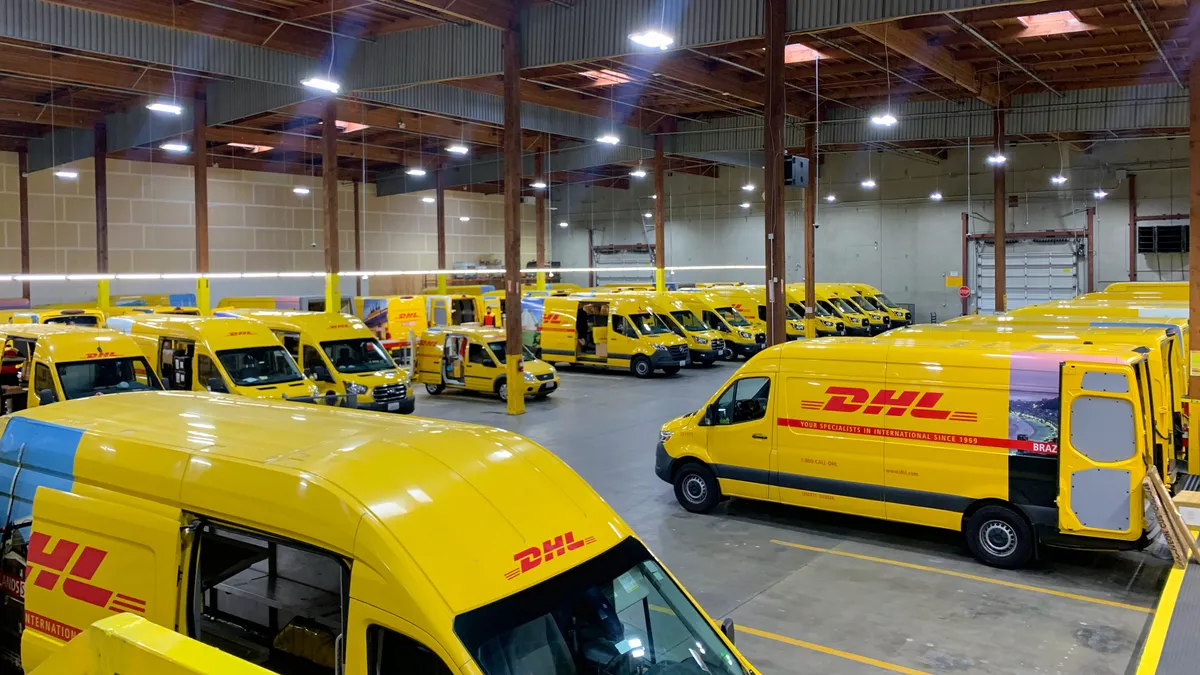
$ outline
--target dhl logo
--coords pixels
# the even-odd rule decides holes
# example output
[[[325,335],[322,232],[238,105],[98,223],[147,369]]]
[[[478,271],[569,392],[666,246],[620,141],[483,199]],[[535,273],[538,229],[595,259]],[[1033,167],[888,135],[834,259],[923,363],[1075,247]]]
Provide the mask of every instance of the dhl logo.
[[[87,354],[86,356],[87,360],[94,359],[115,358],[117,356],[116,352],[105,352],[102,347],[98,347],[96,352]]]
[[[39,532],[32,532],[29,539],[25,580],[31,579],[34,586],[50,591],[57,590],[62,579],[61,591],[68,597],[101,608],[106,608],[117,613],[125,611],[146,614],[146,601],[89,583],[109,553],[102,550],[60,538],[51,548],[49,535]]]
[[[418,319],[418,312],[412,311],[414,312],[401,312],[393,315],[392,320],[399,321],[409,319]]]
[[[587,537],[576,542],[574,532],[569,531],[544,542],[541,547],[531,547],[518,553],[513,556],[514,561],[518,562],[520,566],[504,574],[506,579],[513,580],[520,575],[537,567],[544,562],[549,562],[562,557],[569,552],[595,542],[595,537]]]
[[[820,410],[830,412],[857,413],[898,417],[907,415],[918,419],[978,422],[977,412],[947,410],[936,408],[944,394],[939,393],[904,390],[881,389],[873,395],[866,389],[850,387],[831,386],[824,392],[830,397],[824,401],[810,400],[801,400],[801,408],[805,410]]]
[[[542,322],[544,324],[560,324],[564,323],[563,315],[555,313],[546,313],[543,315]]]
[[[253,335],[253,331],[244,330],[242,331],[234,331],[228,333],[228,337],[248,336]]]
[[[348,328],[350,327],[349,324],[335,324],[328,327],[332,330]]]

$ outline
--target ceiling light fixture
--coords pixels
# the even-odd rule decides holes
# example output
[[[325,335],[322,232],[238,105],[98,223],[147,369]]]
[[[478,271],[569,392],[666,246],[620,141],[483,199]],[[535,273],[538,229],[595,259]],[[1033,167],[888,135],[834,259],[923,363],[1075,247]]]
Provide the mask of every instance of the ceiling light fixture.
[[[151,111],[171,114],[176,115],[181,115],[182,111],[182,107],[178,105],[167,103],[155,102],[147,105],[146,108]]]
[[[1058,174],[1051,177],[1050,180],[1053,185],[1063,185],[1068,181],[1067,177],[1061,174]]]
[[[464,155],[469,152],[469,148],[464,145],[460,144],[455,144],[447,146],[446,150],[453,154]]]
[[[548,185],[542,181],[536,181],[531,184],[531,188],[538,189],[545,189]]]
[[[462,216],[458,219],[462,222],[467,222],[471,219],[467,216]]]
[[[742,190],[747,192],[751,192],[755,189],[755,185],[751,183],[749,183],[742,186]]]
[[[674,37],[657,30],[650,29],[640,32],[629,34],[629,39],[635,43],[648,48],[655,48],[666,51],[674,42]]]
[[[649,197],[652,199],[657,199],[657,195],[656,194]]]
[[[293,188],[293,193],[301,196],[310,194],[310,189],[302,186],[298,186]]]
[[[610,145],[615,145],[620,143],[620,138],[612,133],[608,133],[600,136],[596,139],[597,142]]]
[[[643,216],[645,218],[652,218],[654,217],[653,213],[647,212],[648,213],[644,213]]]
[[[559,223],[559,227],[562,228],[566,228],[568,227],[568,223],[565,221],[563,221]]]
[[[647,173],[644,169],[638,168],[632,171],[631,171],[629,175],[636,178],[642,178],[646,177]]]
[[[272,146],[258,145],[234,142],[226,143],[227,146],[237,148],[248,150],[253,154],[270,151],[275,148]]]
[[[826,201],[830,203],[832,203],[836,201],[836,196],[831,193],[826,195],[825,200]]]
[[[307,87],[327,92],[332,94],[336,94],[340,91],[341,85],[334,81],[319,77],[312,77],[301,81],[301,84]]]
[[[422,198],[422,202],[427,203],[436,203],[436,198],[427,196]]]
[[[889,112],[885,112],[885,113],[871,117],[871,123],[877,126],[890,127],[897,124],[897,118]]]
[[[740,204],[741,208],[745,209],[749,209],[752,205],[748,202],[744,202]]]
[[[74,170],[68,170],[64,169],[55,172],[54,176],[64,179],[73,180],[78,178],[78,172]]]
[[[1098,200],[1104,199],[1108,193],[1101,189],[1097,189],[1093,194],[1094,198]]]
[[[860,184],[862,188],[868,189],[872,189],[876,187],[876,182],[871,178],[865,178]]]
[[[189,146],[185,143],[181,142],[174,142],[171,141],[162,143],[159,147],[164,151],[178,153],[186,152],[189,150]]]
[[[418,177],[424,176],[428,173],[423,168],[415,167],[407,170],[406,173],[408,175]]]
[[[994,166],[999,166],[1005,164],[1008,158],[1003,154],[998,153],[987,156],[987,162]]]
[[[938,190],[930,194],[930,199],[933,201],[939,202],[943,200],[943,196]]]

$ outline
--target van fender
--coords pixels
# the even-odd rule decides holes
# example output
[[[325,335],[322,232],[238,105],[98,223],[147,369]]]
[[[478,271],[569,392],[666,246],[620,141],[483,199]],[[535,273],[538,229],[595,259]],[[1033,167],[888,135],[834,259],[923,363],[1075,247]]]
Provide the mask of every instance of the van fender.
[[[713,463],[707,449],[702,446],[688,444],[679,449],[676,454],[672,454],[667,451],[664,444],[661,440],[657,445],[655,466],[656,474],[663,480],[669,483],[673,482],[674,476],[678,467],[690,462],[699,462],[711,470]]]

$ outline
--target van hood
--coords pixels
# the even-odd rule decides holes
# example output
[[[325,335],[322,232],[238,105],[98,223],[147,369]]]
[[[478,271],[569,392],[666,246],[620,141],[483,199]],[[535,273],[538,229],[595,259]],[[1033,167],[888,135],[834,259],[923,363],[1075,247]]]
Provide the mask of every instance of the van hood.
[[[673,333],[669,334],[646,337],[647,342],[652,345],[661,345],[665,347],[678,346],[686,346],[686,341],[681,337]]]
[[[524,361],[524,370],[534,375],[542,375],[556,372],[554,368],[548,363],[537,359],[529,360],[528,359]]]
[[[696,416],[700,414],[700,411],[695,411],[675,418],[663,424],[661,428],[662,432],[674,433],[691,424]]]
[[[409,377],[407,373],[398,369],[386,369],[388,370],[373,371],[361,373],[340,373],[341,376],[353,382],[372,388],[376,386],[392,384],[409,384]]]
[[[238,387],[238,394],[255,399],[281,400],[285,397],[292,398],[318,395],[318,389],[316,385],[306,380],[297,381],[263,386],[264,387],[246,386]]]

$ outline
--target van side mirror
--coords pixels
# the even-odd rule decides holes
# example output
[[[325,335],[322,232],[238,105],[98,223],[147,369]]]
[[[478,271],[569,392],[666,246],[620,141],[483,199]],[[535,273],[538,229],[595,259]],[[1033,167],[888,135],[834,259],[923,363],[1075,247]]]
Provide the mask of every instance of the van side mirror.
[[[39,405],[48,405],[57,402],[57,397],[54,391],[48,387],[39,391],[38,394]]]
[[[717,404],[713,403],[706,407],[703,412],[703,417],[700,424],[702,426],[709,426],[714,425],[717,418]]]
[[[720,629],[722,633],[729,641],[731,643],[735,644],[736,642],[735,636],[736,630],[735,621],[731,618],[725,618],[721,624]]]
[[[334,383],[334,381],[327,368],[323,365],[313,366],[312,373],[314,379],[321,382]]]
[[[207,382],[207,387],[210,392],[219,393],[229,393],[226,385],[222,378],[218,377],[210,377]]]

